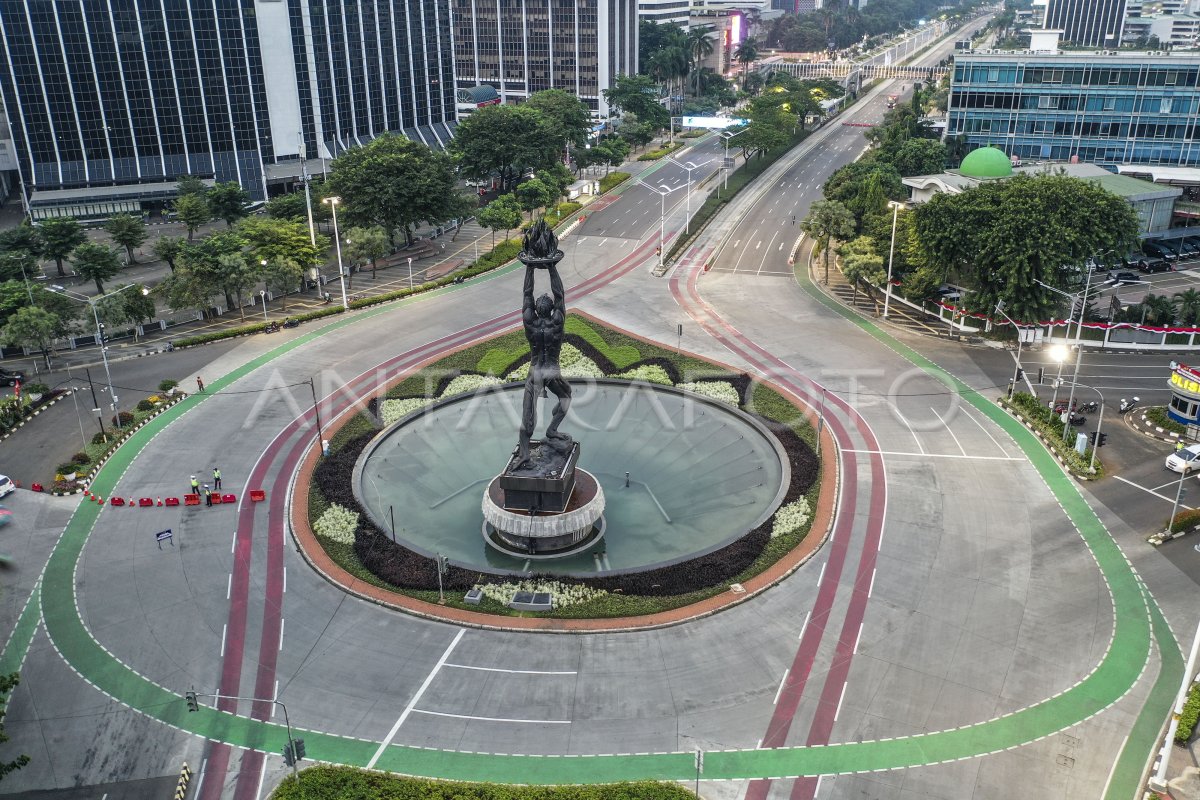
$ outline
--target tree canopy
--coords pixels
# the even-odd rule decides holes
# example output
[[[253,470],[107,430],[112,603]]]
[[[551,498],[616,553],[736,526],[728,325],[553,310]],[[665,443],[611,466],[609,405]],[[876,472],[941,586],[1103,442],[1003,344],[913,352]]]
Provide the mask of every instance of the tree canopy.
[[[46,220],[41,223],[38,229],[43,245],[43,256],[55,260],[59,277],[65,277],[63,262],[79,245],[86,241],[86,236],[81,225],[74,218],[65,217]]]
[[[526,171],[544,168],[561,157],[560,136],[550,129],[551,123],[541,111],[525,104],[520,106],[508,105],[494,105],[479,109],[460,123],[450,146],[464,177],[485,181],[493,175],[499,176],[503,189],[511,188]]]
[[[603,90],[604,97],[610,106],[621,111],[634,113],[641,121],[649,124],[656,129],[665,128],[669,123],[670,114],[659,101],[659,88],[649,76],[617,74],[610,89]]]
[[[209,208],[210,213],[213,218],[225,220],[228,227],[232,227],[233,223],[247,215],[246,206],[250,200],[250,195],[239,183],[231,182],[217,182],[204,196]]]
[[[121,270],[120,260],[117,251],[105,245],[89,242],[85,242],[77,247],[72,254],[72,261],[78,274],[85,279],[94,280],[99,295],[105,293],[103,282],[112,278]]]
[[[106,231],[115,243],[125,248],[126,252],[126,264],[135,264],[134,250],[145,242],[148,237],[147,227],[142,217],[129,214],[118,214],[110,218],[104,226]]]
[[[532,93],[524,106],[539,112],[548,124],[548,130],[558,138],[560,150],[570,144],[580,146],[584,145],[591,127],[590,115],[586,106],[576,95],[560,89],[551,89]]]

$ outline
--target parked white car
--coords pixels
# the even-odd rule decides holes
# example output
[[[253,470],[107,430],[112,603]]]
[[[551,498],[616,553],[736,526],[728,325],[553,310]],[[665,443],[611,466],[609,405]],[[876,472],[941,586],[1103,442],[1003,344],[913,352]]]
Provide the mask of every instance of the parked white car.
[[[1190,472],[1200,467],[1200,444],[1193,444],[1172,453],[1165,459],[1165,468],[1178,473]]]
[[[8,477],[0,474],[0,497],[3,497],[17,490],[17,485]]]

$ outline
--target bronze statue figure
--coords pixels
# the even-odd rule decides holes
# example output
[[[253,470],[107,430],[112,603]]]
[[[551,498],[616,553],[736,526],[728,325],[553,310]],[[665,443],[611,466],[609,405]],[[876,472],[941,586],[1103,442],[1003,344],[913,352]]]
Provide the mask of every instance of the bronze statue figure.
[[[524,330],[531,349],[530,371],[524,389],[522,421],[516,463],[517,468],[533,467],[530,455],[530,440],[536,425],[536,399],[548,390],[558,398],[543,442],[560,455],[572,449],[573,439],[558,430],[570,407],[571,387],[560,373],[559,359],[563,341],[566,312],[564,287],[556,265],[563,257],[553,231],[540,219],[525,234],[522,250],[518,257],[526,266],[524,286],[523,317]],[[546,269],[549,274],[552,296],[547,294],[534,298],[535,274],[536,269]]]

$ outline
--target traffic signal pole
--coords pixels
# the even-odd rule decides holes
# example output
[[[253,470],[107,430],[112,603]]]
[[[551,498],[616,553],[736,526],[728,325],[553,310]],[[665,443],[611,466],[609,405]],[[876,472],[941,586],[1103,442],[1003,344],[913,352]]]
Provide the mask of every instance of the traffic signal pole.
[[[202,697],[218,699],[228,699],[236,701],[267,702],[280,707],[283,712],[288,739],[283,751],[285,762],[292,767],[293,776],[299,786],[297,762],[305,755],[303,740],[294,739],[286,706],[283,702],[273,699],[226,695],[215,693],[197,693],[193,691],[187,691],[184,696],[190,713],[199,709],[197,698]]]

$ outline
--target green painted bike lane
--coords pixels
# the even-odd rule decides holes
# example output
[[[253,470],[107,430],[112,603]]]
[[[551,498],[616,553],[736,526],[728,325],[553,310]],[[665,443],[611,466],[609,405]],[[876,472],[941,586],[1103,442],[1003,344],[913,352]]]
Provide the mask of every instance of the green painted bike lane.
[[[705,753],[705,779],[738,779],[885,770],[973,757],[1034,741],[1083,720],[1107,708],[1133,687],[1150,655],[1152,628],[1163,653],[1163,667],[1114,774],[1109,794],[1116,798],[1118,785],[1132,789],[1165,714],[1182,670],[1182,658],[1156,607],[1148,602],[1129,564],[1068,477],[1029,430],[929,360],[897,342],[868,320],[857,318],[810,287],[810,291],[906,359],[958,391],[964,399],[1010,433],[1035,466],[1091,550],[1111,590],[1117,614],[1111,647],[1091,674],[1063,693],[1011,714],[958,729],[897,739],[766,750],[753,749]],[[85,502],[76,511],[48,562],[39,594],[35,591],[0,662],[0,668],[22,658],[35,629],[39,610],[51,639],[66,662],[95,687],[141,713],[185,731],[237,746],[278,753],[287,738],[282,725],[235,716],[208,707],[190,714],[181,696],[157,685],[121,663],[93,639],[77,613],[73,576],[75,567],[102,508]],[[686,780],[695,776],[692,753],[577,756],[514,756],[434,750],[393,744],[381,755],[376,767],[401,773],[443,778],[531,784],[592,783],[640,779]],[[197,394],[181,402],[139,429],[98,474],[93,489],[106,498],[126,469],[157,433],[206,397]],[[378,748],[378,743],[304,730],[309,755],[317,760],[365,766]],[[334,330],[394,308],[388,305],[339,320],[269,351],[208,385],[215,392],[284,354]]]

